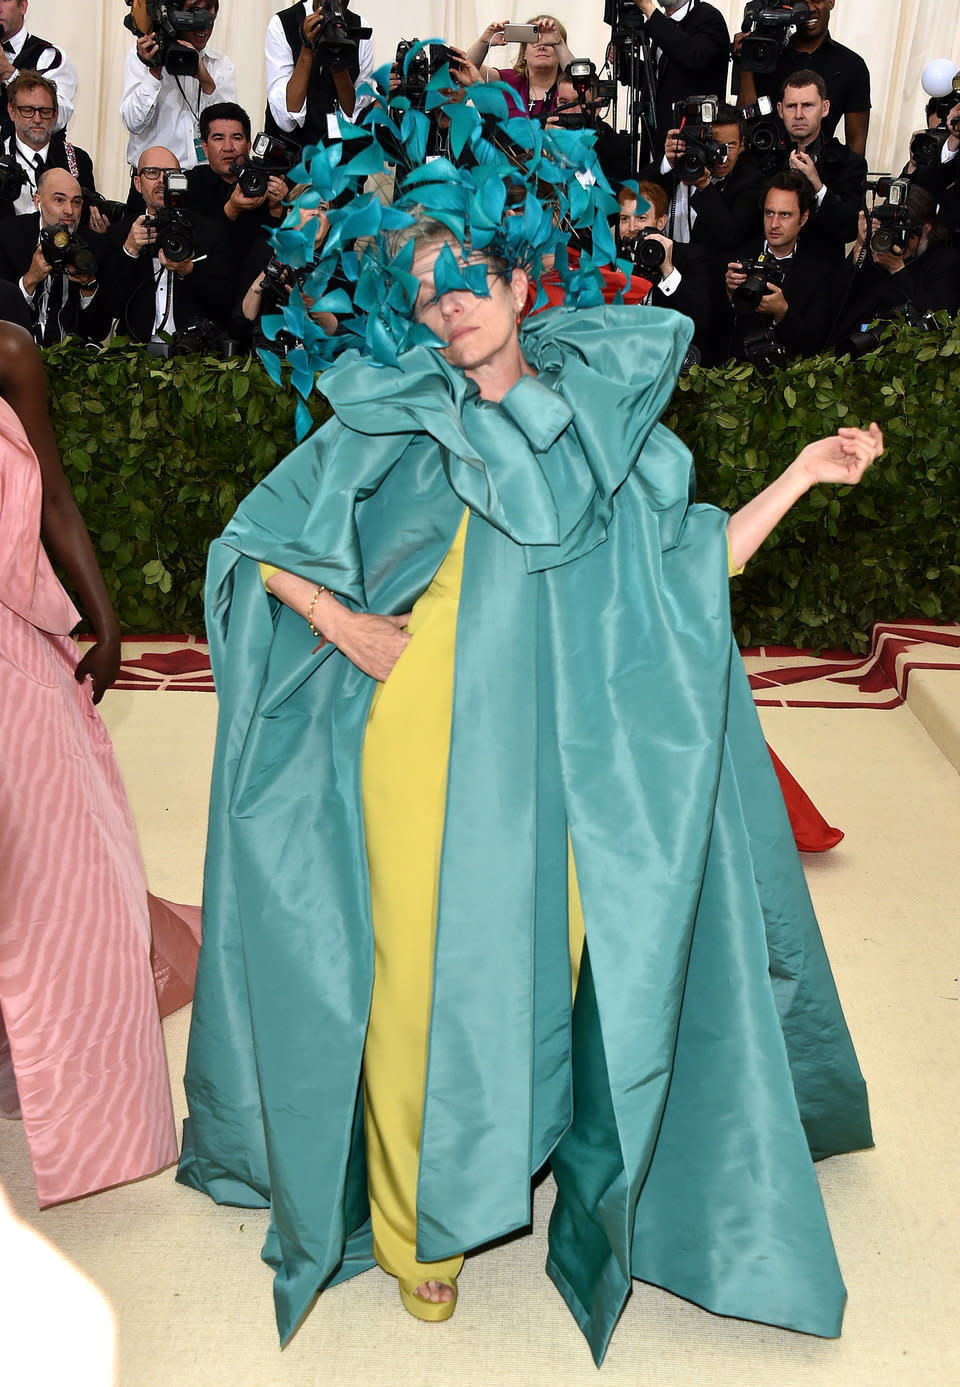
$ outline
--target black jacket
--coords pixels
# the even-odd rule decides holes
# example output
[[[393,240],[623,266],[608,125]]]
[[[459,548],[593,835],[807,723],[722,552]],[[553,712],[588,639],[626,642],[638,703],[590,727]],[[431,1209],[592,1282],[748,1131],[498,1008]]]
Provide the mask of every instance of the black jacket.
[[[893,274],[869,261],[857,271],[848,260],[838,290],[839,319],[831,337],[831,343],[837,345],[863,325],[877,320],[890,318],[909,304],[920,312],[944,310],[954,315],[960,307],[960,252],[947,245],[935,245],[907,263],[901,271]]]
[[[724,293],[725,309],[714,329],[716,360],[745,357],[744,341],[753,332],[769,330],[772,337],[791,356],[815,355],[825,344],[837,305],[835,268],[803,246],[790,260],[782,263],[785,275],[782,291],[788,304],[788,313],[775,325],[771,316],[757,312],[744,314],[735,311]],[[729,259],[738,262],[745,258],[756,259],[763,249],[762,237],[749,242]]]
[[[282,218],[272,222],[266,203],[262,208],[241,212],[235,220],[225,217],[223,209],[231,194],[233,187],[206,165],[200,165],[189,171],[187,206],[204,217],[210,218],[219,224],[230,245],[235,275],[239,274],[241,266],[255,243],[268,231],[280,225]]]
[[[70,158],[67,148],[66,134],[62,131],[53,133],[47,152],[47,156],[37,175],[51,168],[58,168],[70,171]],[[71,145],[72,154],[76,167],[76,176],[82,188],[89,191],[97,191],[92,161],[88,153],[75,145]],[[0,154],[15,158],[16,138],[14,132],[4,138],[0,144]],[[14,214],[13,201],[8,199],[0,199],[0,219]]]
[[[843,260],[847,244],[857,239],[858,213],[864,207],[867,173],[867,161],[836,138],[824,139],[822,133],[807,150],[813,159],[820,177],[826,188],[826,193],[820,205],[812,211],[802,237],[805,255],[809,252],[838,264]],[[784,151],[779,167],[789,169],[789,151]]]
[[[662,153],[666,132],[674,126],[673,104],[694,95],[715,95],[722,101],[726,96],[730,43],[730,37],[726,21],[720,11],[704,0],[694,0],[692,7],[680,21],[674,20],[661,11],[654,12],[646,21],[647,32],[652,42],[663,55],[664,62],[658,65],[656,110],[659,132],[657,155]]]
[[[693,321],[695,329],[693,343],[703,355],[709,348],[712,309],[710,289],[710,274],[708,260],[699,247],[674,242],[672,253],[674,266],[681,276],[681,283],[672,295],[665,295],[658,284],[654,286],[651,295],[651,302],[654,306],[672,309],[685,315]]]
[[[233,285],[231,252],[224,233],[214,220],[193,214],[192,219],[195,247],[195,269],[186,277],[172,276],[174,331],[181,332],[210,320],[219,332],[227,333],[230,325]],[[164,270],[147,248],[137,257],[128,256],[123,246],[135,218],[129,214],[112,226],[105,236],[104,277],[109,289],[114,316],[118,319],[118,333],[140,342],[147,342],[152,338],[156,312],[156,292],[158,275]]]
[[[82,307],[80,286],[68,281],[63,287],[62,301],[56,314],[48,314],[45,329],[41,331],[40,314],[42,287],[37,289],[32,306],[23,301],[30,315],[31,332],[41,346],[53,345],[69,335],[75,335],[86,341],[101,341],[107,336],[112,318],[109,296],[103,283],[86,307]],[[0,278],[16,286],[30,265],[39,242],[40,230],[40,212],[8,218],[0,224]],[[94,253],[101,271],[103,264],[103,239],[86,231],[82,237]],[[60,293],[60,286],[54,291],[53,284],[56,269],[51,277],[51,292]]]
[[[725,266],[731,252],[755,233],[761,223],[760,198],[766,179],[749,155],[743,155],[727,178],[701,189],[691,188],[691,205],[696,212],[689,243],[702,247],[710,258],[722,258]],[[658,182],[672,199],[680,181],[672,170],[665,174],[661,173],[658,165],[651,165],[640,174],[641,179]]]

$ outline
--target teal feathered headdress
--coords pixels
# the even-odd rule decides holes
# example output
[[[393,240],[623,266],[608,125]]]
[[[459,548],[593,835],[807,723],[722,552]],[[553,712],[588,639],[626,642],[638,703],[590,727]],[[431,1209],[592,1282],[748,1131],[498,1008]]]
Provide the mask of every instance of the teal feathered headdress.
[[[304,344],[287,353],[295,388],[306,399],[318,373],[345,347],[353,347],[388,366],[410,345],[440,340],[411,316],[418,285],[411,271],[415,244],[409,239],[395,255],[390,252],[390,235],[414,224],[411,208],[446,225],[466,257],[479,252],[526,269],[538,286],[537,307],[548,301],[538,282],[548,257],[571,306],[593,306],[603,302],[603,280],[596,266],[615,262],[616,251],[608,219],[618,205],[597,161],[593,131],[549,128],[515,113],[515,94],[500,82],[458,89],[446,64],[428,81],[421,110],[406,96],[389,97],[390,66],[374,74],[371,100],[356,123],[340,120],[342,142],[308,148],[289,176],[304,187],[283,224],[270,238],[280,261],[309,273],[279,313],[262,318],[263,332],[272,340],[283,328]],[[488,294],[485,266],[462,263],[449,251],[438,258],[434,272],[438,293],[460,288]],[[582,253],[575,271],[568,264],[567,247],[573,233],[585,230],[592,235],[593,256]],[[450,157],[427,159],[428,137],[438,118],[445,123]],[[326,207],[331,227],[319,250],[315,249],[316,219],[301,224],[301,211]],[[395,172],[392,201],[375,191],[358,192],[370,175],[385,182],[391,166]],[[310,317],[311,312],[333,313],[339,321],[338,335],[328,336]],[[272,377],[280,383],[280,361],[267,350],[260,355]],[[438,40],[426,40],[411,47],[404,62],[404,74],[421,48]],[[309,413],[301,406],[297,421],[298,438],[310,427]]]

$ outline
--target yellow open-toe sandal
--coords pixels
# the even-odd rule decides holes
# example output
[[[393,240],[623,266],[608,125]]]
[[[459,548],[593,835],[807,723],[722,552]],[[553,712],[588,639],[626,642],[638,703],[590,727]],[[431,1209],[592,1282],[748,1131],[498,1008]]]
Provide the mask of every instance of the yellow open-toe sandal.
[[[424,1322],[441,1322],[450,1318],[456,1309],[457,1299],[457,1283],[439,1278],[426,1277],[414,1282],[400,1279],[398,1283],[402,1304],[411,1315]],[[423,1284],[425,1280],[438,1280],[442,1285],[449,1286],[454,1294],[449,1300],[441,1301],[428,1300],[417,1294],[417,1287]]]

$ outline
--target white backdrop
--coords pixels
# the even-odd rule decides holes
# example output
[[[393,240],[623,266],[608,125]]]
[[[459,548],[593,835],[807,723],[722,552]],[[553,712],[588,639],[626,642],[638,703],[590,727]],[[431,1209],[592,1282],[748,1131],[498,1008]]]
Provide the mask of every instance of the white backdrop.
[[[870,68],[874,102],[867,153],[872,171],[888,170],[903,163],[911,131],[922,123],[924,100],[919,77],[927,60],[949,56],[960,64],[960,0],[837,0],[830,27],[835,37],[861,53]],[[128,180],[125,163],[126,135],[118,115],[123,57],[133,40],[121,24],[128,11],[124,0],[31,0],[27,18],[30,29],[63,47],[79,68],[80,86],[71,133],[74,141],[93,155],[100,189],[109,196],[124,196]],[[355,0],[355,5],[374,28],[378,65],[391,59],[398,38],[443,36],[463,47],[470,43],[489,20],[510,16],[521,23],[529,17],[527,10],[496,0]],[[255,131],[260,127],[265,100],[262,39],[270,15],[286,6],[278,0],[223,0],[212,45],[228,53],[237,67],[239,98],[250,112]],[[603,0],[578,0],[574,9],[559,1],[560,17],[567,26],[573,53],[600,60],[609,31],[602,23]],[[735,31],[743,14],[743,0],[713,0]]]

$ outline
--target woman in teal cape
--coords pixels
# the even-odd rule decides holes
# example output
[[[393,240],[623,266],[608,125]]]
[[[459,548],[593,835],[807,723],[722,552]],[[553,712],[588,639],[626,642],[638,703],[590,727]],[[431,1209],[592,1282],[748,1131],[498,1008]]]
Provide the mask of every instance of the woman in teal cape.
[[[407,613],[437,574],[467,508],[436,920],[433,992],[416,1199],[418,1259],[450,1258],[529,1224],[531,1179],[548,1161],[558,1184],[547,1267],[600,1361],[635,1276],[716,1311],[828,1336],[839,1334],[844,1295],[812,1160],[871,1144],[866,1096],[729,621],[727,515],[694,502],[691,455],[657,420],[671,395],[691,325],[667,310],[550,310],[525,324],[520,339],[525,370],[496,404],[458,364],[450,320],[480,304],[491,313],[510,285],[495,277],[488,303],[458,288],[430,301],[444,349],[416,345],[385,368],[350,353],[322,377],[335,417],[251,493],[210,553],[207,623],[220,706],[206,870],[204,932],[186,1077],[190,1111],[179,1178],[221,1202],[272,1209],[264,1258],[273,1265],[279,1334],[285,1343],[319,1291],[372,1265],[360,1080],[375,958],[361,792],[361,746],[375,680],[310,630],[323,603],[296,611],[267,593],[258,564],[264,560],[357,612]],[[573,1005],[568,937],[568,842],[576,867],[586,938]],[[857,448],[874,456],[876,434],[860,436]]]

